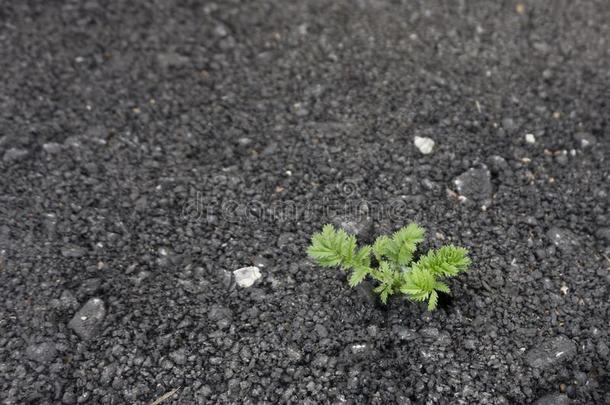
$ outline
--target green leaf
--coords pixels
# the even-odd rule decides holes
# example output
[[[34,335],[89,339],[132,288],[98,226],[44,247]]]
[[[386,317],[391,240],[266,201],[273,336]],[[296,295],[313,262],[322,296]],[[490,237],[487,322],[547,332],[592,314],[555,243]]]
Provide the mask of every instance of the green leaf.
[[[429,311],[433,311],[436,309],[438,301],[438,295],[436,291],[432,291],[430,294],[429,300],[428,303],[428,309]]]
[[[389,295],[388,289],[384,289],[381,293],[380,296],[380,300],[381,300],[383,304],[387,304],[387,302]]]
[[[429,297],[430,293],[434,291],[434,287],[436,283],[436,280],[433,275],[426,270],[421,268],[413,268],[404,274],[404,280],[402,285],[400,291],[408,295],[412,299],[416,301],[424,301]]]
[[[443,282],[439,281],[437,281],[434,287],[435,290],[440,291],[447,294],[451,294],[451,291],[448,285]]]
[[[380,285],[376,287],[372,290],[376,293],[378,293],[378,294],[382,292],[386,287],[385,285]]]
[[[392,235],[392,237],[382,236],[377,239],[373,247],[373,251],[378,261],[381,261],[384,257],[400,266],[408,265],[411,261],[417,246],[423,239],[425,231],[415,223],[411,223],[406,227],[404,227]]]
[[[394,234],[393,239],[394,246],[393,247],[396,254],[395,261],[400,265],[406,265],[411,262],[413,254],[416,249],[417,244],[424,240],[424,230],[414,223],[410,223],[407,227],[403,228]]]
[[[383,257],[387,255],[388,246],[391,242],[390,238],[384,235],[377,237],[373,246],[373,252],[377,261],[381,262],[383,258]]]
[[[371,269],[368,267],[363,266],[359,266],[354,269],[349,279],[349,286],[354,287],[362,282]]]
[[[372,249],[371,247],[367,245],[359,249],[355,256],[354,256],[352,261],[354,266],[364,266],[369,267],[370,265],[370,254]]]
[[[323,227],[322,232],[314,234],[311,241],[311,244],[307,250],[309,256],[315,260],[320,265],[325,267],[340,266],[344,269],[348,269],[353,265],[353,261],[355,254],[356,244],[356,240],[355,236],[349,235],[343,230],[335,230],[332,225],[328,224]],[[360,256],[360,260],[364,261],[365,252]]]
[[[467,255],[468,254],[468,250],[464,248],[456,247],[452,245],[444,246],[437,250],[431,250],[426,255],[421,257],[413,267],[425,269],[435,276],[442,277],[449,277],[454,276],[466,270],[470,263],[470,260]]]

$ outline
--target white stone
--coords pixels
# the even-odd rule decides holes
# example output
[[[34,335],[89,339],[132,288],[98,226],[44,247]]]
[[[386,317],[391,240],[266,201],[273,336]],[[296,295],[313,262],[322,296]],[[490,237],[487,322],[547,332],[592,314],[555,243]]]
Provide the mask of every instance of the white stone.
[[[525,135],[525,139],[526,143],[530,144],[534,144],[536,141],[536,139],[534,135],[530,133],[529,133]]]
[[[255,281],[261,278],[261,274],[259,268],[255,266],[249,266],[251,267],[246,267],[238,269],[233,272],[235,279],[236,283],[241,287],[245,288],[250,287],[253,285]]]
[[[421,153],[426,155],[431,153],[435,144],[435,142],[431,139],[432,138],[415,136],[414,139],[414,145],[418,148]]]

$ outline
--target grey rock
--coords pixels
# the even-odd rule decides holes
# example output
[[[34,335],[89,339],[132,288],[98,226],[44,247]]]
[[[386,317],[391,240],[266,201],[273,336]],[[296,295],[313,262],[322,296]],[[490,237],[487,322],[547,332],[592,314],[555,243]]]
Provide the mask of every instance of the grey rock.
[[[257,280],[261,278],[261,274],[259,268],[255,266],[248,266],[250,267],[245,267],[234,271],[233,273],[236,282],[240,287],[245,288],[251,287]]]
[[[567,165],[569,161],[567,151],[564,150],[555,156],[555,160],[558,161],[556,162],[563,166]]]
[[[400,341],[409,341],[417,339],[418,335],[417,331],[404,327],[400,326],[395,328],[394,332]]]
[[[228,34],[229,33],[227,29],[224,25],[220,24],[218,24],[214,29],[214,34],[215,34],[220,37],[226,37]]]
[[[454,179],[453,182],[459,194],[465,199],[473,201],[483,209],[486,209],[491,204],[492,192],[491,176],[488,167],[483,165],[478,168],[471,168]]]
[[[597,143],[597,140],[595,136],[587,132],[578,132],[574,134],[574,139],[578,146],[582,149],[588,148],[591,147]]]
[[[220,305],[213,305],[208,312],[208,320],[216,322],[222,320],[231,320],[233,315],[232,311],[228,308]]]
[[[93,298],[88,301],[85,304],[74,316],[68,324],[68,327],[74,331],[78,336],[85,340],[92,338],[98,331],[106,315],[104,303],[100,298]]]
[[[86,249],[82,247],[70,245],[71,246],[66,246],[61,248],[61,252],[62,256],[72,258],[78,258],[84,256],[86,253]]]
[[[549,394],[534,402],[534,405],[570,405],[570,400],[566,395],[562,394]]]
[[[570,359],[574,357],[577,351],[576,343],[564,336],[561,335],[543,342],[539,345],[532,348],[525,354],[525,360],[531,367],[538,368],[548,368],[562,361]]]
[[[76,309],[78,306],[78,302],[76,298],[72,292],[68,290],[64,290],[61,295],[59,301],[61,305],[62,308],[67,309]]]
[[[329,360],[329,356],[319,353],[321,354],[316,355],[316,356],[312,362],[312,365],[317,368],[322,368],[326,366]]]
[[[607,342],[601,341],[597,344],[597,351],[600,356],[605,359],[608,359],[610,351],[610,349],[606,343]]]
[[[112,380],[115,374],[116,370],[116,365],[114,364],[107,364],[102,370],[100,378],[100,382],[104,385],[109,385]]]
[[[294,111],[297,116],[303,117],[309,115],[309,111],[304,103],[295,103],[293,107]]]
[[[498,174],[509,171],[510,167],[507,162],[504,158],[498,155],[495,155],[488,159],[488,164],[489,162],[491,172],[495,174]]]
[[[300,361],[303,357],[303,352],[300,350],[292,347],[288,347],[286,350],[286,354],[290,360],[294,361]]]
[[[186,351],[183,349],[179,349],[170,353],[169,356],[174,363],[178,365],[184,365],[186,362],[187,357],[186,355]]]
[[[95,294],[100,290],[101,286],[101,279],[97,278],[90,278],[83,281],[79,289],[79,293],[80,293],[86,296],[91,296]]]
[[[277,247],[282,248],[290,246],[294,246],[295,242],[295,235],[292,233],[286,232],[279,235],[277,242]]]
[[[23,149],[13,148],[9,148],[5,153],[3,157],[3,161],[8,163],[9,162],[20,160],[28,155],[28,151]]]
[[[441,346],[447,346],[451,345],[452,341],[452,339],[449,333],[445,332],[444,332],[440,334],[436,342],[438,344]]]
[[[41,363],[47,363],[51,361],[55,358],[57,354],[57,350],[54,343],[48,342],[44,342],[42,343],[29,345],[26,349],[26,354],[29,359]]]
[[[170,52],[172,53],[161,53],[157,55],[157,60],[160,66],[164,69],[174,68],[178,68],[186,66],[190,60],[188,57],[176,53]]]
[[[610,242],[610,227],[605,227],[603,228],[599,228],[596,232],[596,236],[601,240],[605,240],[606,242]]]
[[[354,235],[360,240],[365,241],[371,237],[373,232],[373,222],[371,218],[363,214],[359,215],[344,215],[333,218],[332,223],[349,234]]]
[[[76,397],[73,391],[65,391],[62,397],[62,403],[67,404],[74,404],[76,401]]]
[[[205,398],[209,397],[212,393],[212,389],[207,385],[204,385],[198,390],[196,395],[201,397]]]
[[[259,256],[256,256],[253,263],[256,267],[261,268],[268,268],[272,266],[273,264],[272,260],[262,255],[257,255]]]
[[[230,290],[234,289],[234,280],[233,273],[229,271],[223,269],[221,274],[220,274],[223,287],[228,290]]]
[[[63,147],[64,146],[58,143],[52,142],[50,143],[44,143],[42,147],[45,152],[49,154],[56,154],[62,151]]]
[[[565,252],[571,252],[576,247],[580,245],[578,238],[569,230],[556,227],[552,227],[547,231],[546,235],[549,241],[554,245],[561,250]]]
[[[141,271],[136,275],[132,277],[131,278],[131,279],[134,283],[137,286],[141,285],[143,281],[147,279],[152,274],[148,271],[144,270],[142,271]]]
[[[1,159],[3,160],[7,163],[16,161],[22,159],[28,155],[28,151],[24,149],[12,148],[8,149],[5,153],[4,151],[4,157]]]
[[[316,332],[320,338],[325,338],[329,336],[329,334],[327,328],[322,324],[316,324],[314,328]]]
[[[373,292],[374,287],[372,283],[365,279],[364,281],[357,285],[355,288],[357,296],[362,304],[366,306],[374,306],[379,305],[377,295]]]
[[[502,120],[502,127],[507,131],[511,132],[517,129],[517,126],[515,122],[512,118],[508,117],[503,119]]]
[[[430,327],[425,327],[427,328],[422,328],[419,332],[424,338],[431,339],[435,339],[439,338],[440,334],[440,332],[438,328]]]
[[[575,371],[574,374],[574,379],[578,384],[579,385],[583,386],[587,384],[588,382],[588,377],[586,373],[579,371]]]
[[[370,350],[370,346],[368,344],[364,343],[356,343],[358,344],[354,344],[350,345],[350,350],[353,354],[357,355],[361,355],[366,353]]]

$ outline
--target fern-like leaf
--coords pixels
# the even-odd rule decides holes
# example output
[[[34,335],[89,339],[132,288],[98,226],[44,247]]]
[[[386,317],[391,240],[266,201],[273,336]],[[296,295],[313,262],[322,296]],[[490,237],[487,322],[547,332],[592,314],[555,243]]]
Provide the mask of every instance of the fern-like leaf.
[[[380,299],[383,304],[387,304],[387,301],[390,295],[392,295],[394,292],[391,286],[387,284],[382,284],[372,290],[380,295]]]
[[[353,256],[352,263],[353,267],[360,266],[369,267],[370,265],[370,254],[372,249],[371,246],[366,245],[359,249],[357,253]]]
[[[429,294],[433,291],[437,281],[436,282],[435,276],[423,268],[414,268],[404,274],[404,282],[400,290],[404,293],[409,295],[414,301],[422,301],[428,298]]]
[[[388,247],[391,242],[390,238],[384,235],[377,237],[373,246],[373,251],[374,255],[378,262],[382,261],[384,256],[386,256],[388,251]]]
[[[456,247],[452,245],[444,246],[437,250],[432,250],[420,258],[417,263],[414,264],[413,268],[420,268],[428,270],[432,274],[438,277],[452,277],[466,270],[470,263],[470,260],[467,255],[468,254],[468,250],[464,248]]]
[[[412,223],[401,229],[392,235],[392,239],[386,236],[382,236],[377,239],[373,247],[374,254],[379,261],[383,256],[400,266],[408,265],[411,261],[417,246],[424,238],[425,230],[414,223]]]
[[[368,267],[364,266],[356,266],[349,279],[349,286],[354,287],[361,283],[370,272],[372,270]]]
[[[344,269],[349,269],[355,254],[356,244],[356,239],[354,235],[349,235],[343,230],[335,230],[333,226],[328,224],[324,226],[322,232],[314,234],[312,238],[310,247],[308,249],[308,254],[320,265],[325,267],[340,266]]]
[[[447,294],[451,294],[451,291],[448,285],[441,281],[437,281],[434,287],[435,290],[440,291]]]
[[[418,301],[423,301],[428,300],[428,310],[431,311],[435,310],[438,304],[438,291],[445,293],[450,294],[450,289],[448,285],[441,281],[437,281],[435,275],[423,267],[415,267],[404,274],[403,283],[400,289],[401,292],[408,295],[411,300]]]

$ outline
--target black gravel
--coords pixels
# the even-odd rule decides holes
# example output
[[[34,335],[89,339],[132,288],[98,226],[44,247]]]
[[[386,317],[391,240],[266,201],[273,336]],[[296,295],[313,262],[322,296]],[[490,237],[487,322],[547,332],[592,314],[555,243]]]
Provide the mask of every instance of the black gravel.
[[[109,1],[5,1],[0,10],[0,387],[4,404],[100,403],[235,403],[580,404],[610,404],[609,305],[610,214],[609,210],[610,150],[610,4],[607,0],[538,2],[341,0],[333,1]],[[429,230],[425,248],[451,242],[471,248],[472,271],[450,282],[454,294],[433,313],[397,298],[383,308],[365,288],[349,289],[341,272],[314,267],[304,254],[309,236],[326,222],[345,223],[365,237],[394,230],[413,220]],[[255,264],[263,275],[249,288],[238,287],[231,272]],[[414,135],[434,139],[434,152],[424,156],[413,144]]]

